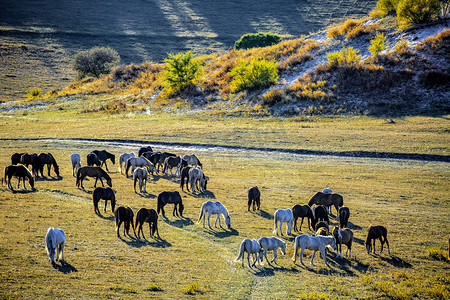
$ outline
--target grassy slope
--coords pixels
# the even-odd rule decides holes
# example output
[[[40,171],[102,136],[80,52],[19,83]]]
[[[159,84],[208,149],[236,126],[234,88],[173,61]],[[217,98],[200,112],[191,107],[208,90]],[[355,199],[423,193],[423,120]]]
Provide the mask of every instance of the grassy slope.
[[[207,175],[211,177],[207,195],[224,203],[231,213],[233,230],[205,230],[196,222],[200,205],[207,200],[190,194],[182,194],[186,207],[184,221],[171,217],[171,206],[166,209],[168,220],[159,222],[163,243],[136,241],[116,238],[111,211],[98,216],[93,214],[90,194],[76,188],[69,164],[69,155],[75,151],[81,154],[83,164],[86,153],[100,146],[89,144],[31,141],[4,141],[0,143],[0,166],[8,165],[13,152],[52,152],[61,166],[63,179],[59,181],[37,181],[37,193],[11,193],[3,185],[0,189],[1,220],[0,239],[2,297],[98,297],[107,298],[156,297],[181,298],[189,285],[198,282],[205,298],[252,298],[269,297],[268,291],[273,290],[273,297],[334,298],[370,298],[374,297],[421,298],[448,295],[449,263],[429,260],[426,249],[447,246],[447,236],[441,234],[450,231],[447,213],[450,209],[448,180],[450,173],[446,163],[280,155],[272,157],[257,153],[199,152]],[[318,119],[313,122],[298,122],[283,120],[213,119],[188,119],[181,117],[164,117],[81,114],[56,110],[1,119],[1,138],[62,137],[127,138],[169,141],[279,146],[343,149],[395,150],[408,152],[448,154],[448,120],[440,118],[409,118],[390,125],[379,119],[357,118],[332,120]],[[306,203],[311,194],[329,185],[343,196],[352,213],[350,220],[356,237],[352,260],[339,261],[330,256],[332,269],[328,270],[318,257],[315,266],[309,266],[309,253],[305,260],[306,268],[292,263],[293,237],[288,238],[288,256],[279,258],[277,267],[265,265],[251,271],[234,261],[241,239],[272,235],[273,222],[272,216],[275,209]],[[155,198],[160,191],[179,189],[176,182],[166,177],[155,177],[148,185],[149,197],[143,197],[133,192],[132,181],[117,173],[114,165],[112,176],[119,205],[130,205],[136,212],[139,207],[156,207]],[[59,226],[67,232],[66,260],[72,266],[53,270],[46,259],[43,238],[48,226]],[[392,255],[371,256],[366,254],[362,244],[370,224],[383,224],[388,226]],[[262,189],[262,213],[246,212],[246,190],[256,184]],[[137,149],[106,146],[116,155]],[[84,182],[88,192],[92,190],[93,180]],[[154,285],[161,286],[162,292],[150,291]],[[304,225],[302,233],[311,233]]]

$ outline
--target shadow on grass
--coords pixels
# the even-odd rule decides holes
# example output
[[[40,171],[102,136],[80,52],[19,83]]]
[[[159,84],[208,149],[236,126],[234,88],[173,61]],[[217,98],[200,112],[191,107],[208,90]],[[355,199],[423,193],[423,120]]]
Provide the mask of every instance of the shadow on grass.
[[[187,194],[195,198],[203,198],[212,199],[216,199],[215,194],[212,192],[207,190],[205,191],[197,194],[190,192],[184,192]]]
[[[254,213],[264,218],[269,220],[273,220],[274,219],[273,215],[272,215],[269,213],[263,210],[261,210],[254,212]]]
[[[239,232],[236,230],[232,228],[228,230],[224,229],[225,228],[221,229],[224,231],[215,231],[214,229],[210,229],[206,227],[206,232],[218,238],[222,238],[239,235]],[[220,227],[219,228],[220,230]]]
[[[158,197],[156,195],[145,192],[137,192],[135,193],[141,197],[149,199],[154,199]]]
[[[362,227],[359,226],[352,223],[353,222],[348,222],[347,226],[349,229],[356,230],[362,230]]]
[[[105,216],[100,213],[96,213],[96,215],[102,219],[110,221],[115,221],[115,219],[114,215]]]
[[[167,224],[178,228],[182,228],[186,226],[192,225],[195,223],[189,218],[185,218],[183,217],[179,219],[172,221],[167,218],[163,217],[162,220]]]
[[[127,240],[120,236],[119,235],[119,239],[123,242],[129,246],[136,248],[140,248],[145,246],[149,246],[159,248],[166,248],[172,246],[169,242],[160,238],[156,237],[151,240],[149,240],[146,238],[140,239],[142,238],[135,238],[130,236],[130,240]]]
[[[41,177],[37,177],[36,176],[35,181],[59,181],[63,180],[63,177],[62,176],[58,176],[54,177],[52,176],[48,177],[45,176]]]
[[[383,257],[378,255],[376,255],[380,257],[380,259],[390,264],[395,267],[400,268],[411,268],[412,266],[411,264],[405,261],[399,257],[397,256],[392,255],[389,257]]]
[[[54,265],[53,263],[53,267],[58,270],[58,271],[63,273],[66,274],[74,272],[78,272],[78,271],[75,267],[64,261],[60,263],[62,264],[60,265],[55,263]]]
[[[36,189],[33,189],[29,190],[12,190],[11,192],[14,194],[24,194],[33,193],[39,191]]]
[[[364,245],[365,241],[359,238],[355,237],[353,238],[353,242],[354,242],[360,245]]]

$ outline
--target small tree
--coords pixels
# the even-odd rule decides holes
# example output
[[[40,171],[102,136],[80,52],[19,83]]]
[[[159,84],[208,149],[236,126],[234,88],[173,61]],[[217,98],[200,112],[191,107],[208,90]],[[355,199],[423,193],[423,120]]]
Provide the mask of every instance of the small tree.
[[[351,66],[361,61],[361,56],[357,54],[359,52],[351,47],[347,47],[349,48],[344,48],[340,51],[329,53],[328,53],[326,57],[327,57],[328,61],[339,66]]]
[[[81,79],[87,76],[93,76],[99,78],[101,75],[110,73],[113,68],[118,65],[120,61],[120,57],[117,52],[111,48],[100,47],[96,47],[89,50],[81,51],[74,56],[73,65],[73,69],[77,72],[78,76],[77,77]]]
[[[391,12],[396,12],[397,7],[400,0],[379,0],[376,4],[377,9],[381,12],[383,16],[385,16]]]
[[[164,75],[164,79],[168,86],[176,91],[180,90],[190,85],[195,84],[195,80],[198,78],[200,69],[200,63],[196,60],[195,60],[191,51],[187,51],[189,52],[175,54],[169,53],[167,58],[163,61],[167,64],[166,67],[166,71]]]
[[[401,0],[397,7],[397,17],[399,22],[404,26],[427,23],[437,19],[441,9],[440,0]]]
[[[386,35],[383,33],[378,33],[371,41],[371,46],[368,48],[374,57],[377,57],[385,48]]]
[[[276,83],[279,76],[277,69],[277,63],[271,61],[267,61],[263,59],[254,59],[249,63],[242,61],[235,67],[231,71],[231,75],[233,78],[231,85],[232,89],[236,91],[247,89],[249,90],[267,87],[271,85]]]
[[[279,35],[271,33],[259,33],[261,32],[254,34],[247,34],[243,35],[240,39],[236,41],[234,47],[236,50],[243,49],[248,49],[258,47],[264,47],[274,45],[279,43],[282,39]]]

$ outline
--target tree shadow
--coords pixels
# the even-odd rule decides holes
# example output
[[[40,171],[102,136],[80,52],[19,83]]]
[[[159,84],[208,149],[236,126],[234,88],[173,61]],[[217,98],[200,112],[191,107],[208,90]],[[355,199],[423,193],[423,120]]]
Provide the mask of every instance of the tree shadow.
[[[267,212],[263,210],[259,210],[259,211],[254,212],[255,214],[260,216],[264,218],[269,220],[273,220],[274,218],[274,216]]]
[[[240,233],[236,230],[232,228],[228,230],[224,229],[222,230],[224,231],[216,231],[212,229],[206,228],[207,230],[206,232],[218,238],[224,238],[232,236],[238,236],[239,234]]]
[[[178,228],[182,228],[186,226],[192,225],[195,223],[189,218],[185,218],[183,217],[174,221],[172,221],[167,218],[163,217],[162,220],[167,224]]]
[[[56,269],[60,272],[66,274],[74,272],[78,272],[78,270],[73,266],[65,261],[63,261],[62,260],[61,265],[54,263],[53,266]]]
[[[411,268],[412,266],[411,264],[405,261],[399,257],[397,256],[391,255],[391,257],[384,257],[377,255],[381,258],[380,259],[390,264],[395,267],[400,268]]]

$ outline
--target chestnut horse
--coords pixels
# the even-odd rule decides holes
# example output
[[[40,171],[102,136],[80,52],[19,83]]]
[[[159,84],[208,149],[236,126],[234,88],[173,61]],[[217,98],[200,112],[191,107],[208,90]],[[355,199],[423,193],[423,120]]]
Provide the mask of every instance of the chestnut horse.
[[[10,188],[13,192],[14,190],[11,184],[11,179],[13,176],[18,177],[18,183],[17,187],[18,189],[20,184],[21,178],[23,181],[23,188],[26,189],[25,184],[25,178],[28,178],[28,181],[33,191],[34,189],[34,178],[30,171],[25,166],[21,165],[10,165],[5,168],[5,179],[7,183],[8,188]]]
[[[82,181],[87,176],[96,178],[94,185],[95,188],[97,182],[99,178],[104,187],[102,178],[105,178],[109,186],[112,187],[111,177],[100,167],[96,167],[86,166],[80,168],[79,168],[77,172],[76,182],[76,186],[79,187],[81,186],[82,189],[84,189]]]
[[[318,192],[309,200],[308,204],[310,207],[314,204],[319,205],[323,205],[329,207],[330,207],[330,214],[331,212],[331,208],[332,204],[335,208],[337,213],[339,209],[339,207],[343,206],[343,198],[341,195],[333,193],[328,193]]]
[[[382,252],[384,243],[386,243],[388,248],[388,253],[390,254],[389,244],[387,238],[387,229],[383,226],[370,226],[367,238],[365,242],[366,248],[368,254],[373,250],[374,254],[375,252],[375,239],[379,239],[381,244],[381,248],[380,255]],[[373,249],[372,247],[372,243],[370,242],[373,242]]]

